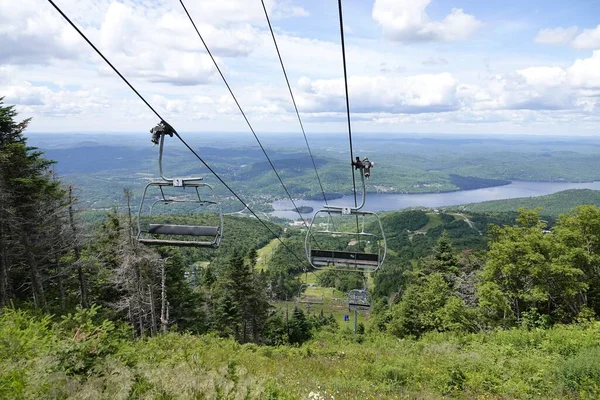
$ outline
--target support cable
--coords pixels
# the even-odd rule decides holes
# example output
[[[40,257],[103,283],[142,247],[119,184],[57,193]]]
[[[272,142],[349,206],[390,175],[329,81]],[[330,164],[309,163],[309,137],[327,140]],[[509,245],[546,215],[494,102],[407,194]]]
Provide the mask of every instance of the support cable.
[[[282,240],[247,204],[201,157],[179,134],[170,124],[162,118],[162,117],[118,70],[87,37],[72,21],[54,2],[53,0],[47,0],[61,15],[97,53],[112,69],[148,107],[160,120],[172,128],[174,134],[184,145],[219,181],[222,184],[249,210],[252,214],[299,262],[303,263],[304,261],[293,252]]]
[[[344,36],[343,14],[342,11],[342,0],[338,0],[339,16],[340,28],[341,42],[343,65],[344,78],[345,90],[345,95],[346,109],[348,130],[349,140],[349,145],[351,162],[351,166],[353,185],[355,207],[357,207],[357,202],[356,185],[354,163],[353,147],[352,138],[351,123],[349,103],[348,84],[346,61],[346,56]]]
[[[186,7],[183,0],[179,0],[182,7],[206,50],[228,90],[237,106],[245,121],[265,156],[283,188],[304,225],[308,230],[309,228],[307,223],[300,213],[296,204],[271,160],[242,108],[220,68],[201,34],[198,29],[194,21]]]
[[[322,183],[316,165],[304,128],[303,123],[299,114],[298,108],[295,99],[287,74],[274,33],[267,10],[265,5],[264,0],[261,0],[262,5],[269,28],[273,41],[279,60],[286,82],[292,101],[300,126],[314,169],[322,194],[325,204],[328,205],[328,201],[326,197]]]
[[[355,173],[353,147],[352,138],[351,123],[349,101],[348,84],[346,60],[346,56],[344,34],[343,16],[342,7],[342,0],[338,0],[340,31],[342,53],[345,93],[346,110],[349,140],[349,145],[351,162],[351,166],[353,186],[354,202],[356,208],[357,206],[357,195]],[[357,238],[360,243],[360,239],[358,235],[359,231],[359,225],[358,216],[356,216],[356,220]],[[364,192],[362,196],[366,196]]]

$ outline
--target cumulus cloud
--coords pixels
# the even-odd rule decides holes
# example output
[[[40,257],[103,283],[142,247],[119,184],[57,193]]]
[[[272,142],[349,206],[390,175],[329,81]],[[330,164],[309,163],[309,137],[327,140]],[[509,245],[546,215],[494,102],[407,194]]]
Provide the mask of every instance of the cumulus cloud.
[[[473,15],[465,13],[462,9],[453,9],[442,21],[432,21],[426,13],[426,9],[431,0],[376,0],[371,14],[373,19],[379,23],[386,37],[391,40],[403,42],[439,41],[457,41],[467,39],[482,25]]]
[[[76,58],[78,54],[74,46],[78,41],[76,32],[61,21],[57,20],[48,8],[40,6],[39,2],[32,0],[23,0],[18,2],[4,1],[0,2],[0,64],[44,64],[55,58],[69,59]]]
[[[578,49],[600,49],[600,23],[596,28],[590,29],[586,29],[573,40],[572,46]]]
[[[457,82],[451,74],[447,73],[428,74],[398,78],[379,76],[375,77],[361,76],[353,76],[349,78],[349,90],[351,98],[351,111],[355,113],[390,112],[395,113],[410,113],[441,112],[455,109],[457,105],[455,97],[455,91]],[[344,84],[342,79],[314,80],[303,78],[298,83],[298,106],[304,112],[345,112]]]
[[[504,76],[495,76],[477,85],[460,85],[457,91],[457,97],[461,103],[461,109],[479,111],[512,110],[559,110],[572,109],[574,100],[573,96],[569,88],[558,85],[549,84],[536,76],[535,68],[519,71],[515,74]],[[546,68],[539,68],[540,72]]]
[[[117,67],[128,76],[140,77],[150,81],[182,86],[205,84],[210,82],[216,72],[200,41],[183,11],[176,3],[102,0],[63,0],[58,3]],[[29,64],[48,64],[58,59],[71,59],[78,58],[86,61],[93,52],[70,26],[47,3],[42,6],[35,0],[25,0],[17,2],[0,2],[0,65]],[[260,43],[261,30],[252,24],[264,24],[264,15],[261,7],[243,0],[223,0],[208,2],[190,2],[189,9],[214,56],[226,58],[247,57]],[[288,0],[266,0],[266,7],[278,18],[307,15],[303,8],[295,6]],[[226,69],[226,63],[220,59],[220,64]]]
[[[543,44],[562,45],[570,44],[573,48],[592,50],[600,48],[600,24],[594,28],[584,30],[578,34],[579,28],[576,26],[565,28],[561,27],[555,28],[548,28],[540,30],[534,40],[537,43]]]
[[[534,39],[534,42],[542,44],[558,45],[563,44],[567,44],[571,42],[577,33],[579,29],[577,26],[570,26],[572,27],[565,28],[561,27],[541,29],[538,33]]]
[[[517,74],[523,77],[528,85],[537,86],[545,86],[550,87],[562,85],[566,79],[566,73],[561,67],[530,67],[517,71]]]
[[[600,49],[593,52],[592,57],[584,59],[577,59],[567,70],[567,78],[572,85],[582,88],[593,89],[600,89]]]
[[[461,104],[461,109],[476,110],[520,110],[541,111],[572,110],[587,113],[591,112],[598,106],[600,97],[600,50],[596,50],[589,58],[579,59],[567,68],[555,67],[531,67],[519,70],[512,74],[495,76],[482,83],[474,85],[459,85],[457,89],[457,97]]]
[[[391,120],[400,115],[434,115],[442,113],[460,113],[463,120],[472,117],[481,122],[493,122],[513,111],[529,116],[536,112],[590,112],[598,107],[600,96],[600,50],[594,52],[591,57],[577,60],[570,67],[544,66],[524,68],[508,74],[497,75],[471,83],[461,82],[450,73],[426,74],[402,77],[374,76],[353,76],[348,80],[352,113],[376,121]],[[305,77],[298,81],[296,90],[299,108],[302,112],[332,119],[345,111],[344,88],[342,79],[312,79]]]
[[[5,97],[4,103],[9,104],[13,104],[17,106],[19,110],[25,113],[47,114],[56,117],[63,117],[71,115],[76,115],[84,113],[92,113],[109,106],[109,102],[104,92],[100,89],[92,89],[70,90],[60,88],[55,90],[45,86],[36,86],[28,82],[23,82],[18,85],[14,84],[9,86],[0,86],[0,91]]]

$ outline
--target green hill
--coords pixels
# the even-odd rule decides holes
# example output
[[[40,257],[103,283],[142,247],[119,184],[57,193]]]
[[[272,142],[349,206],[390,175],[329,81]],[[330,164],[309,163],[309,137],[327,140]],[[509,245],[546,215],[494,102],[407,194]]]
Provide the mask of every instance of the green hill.
[[[542,208],[541,215],[556,216],[566,213],[571,209],[580,205],[593,205],[600,206],[600,191],[588,189],[573,189],[563,191],[549,195],[501,200],[488,201],[463,205],[454,208],[469,212],[506,212],[515,211],[521,208],[533,209],[538,207]]]

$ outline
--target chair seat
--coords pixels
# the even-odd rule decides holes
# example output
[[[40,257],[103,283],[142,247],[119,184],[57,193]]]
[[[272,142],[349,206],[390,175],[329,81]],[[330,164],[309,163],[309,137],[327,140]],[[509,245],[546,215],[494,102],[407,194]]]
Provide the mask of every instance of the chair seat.
[[[142,238],[138,240],[140,243],[148,245],[161,246],[166,246],[189,247],[216,247],[219,245],[214,241],[210,242],[206,241],[186,241],[172,240],[152,239],[148,239]]]
[[[149,226],[148,233],[153,234],[169,235],[202,236],[210,236],[214,237],[218,235],[219,231],[219,227],[213,226],[200,226],[184,225],[162,224],[150,224]]]

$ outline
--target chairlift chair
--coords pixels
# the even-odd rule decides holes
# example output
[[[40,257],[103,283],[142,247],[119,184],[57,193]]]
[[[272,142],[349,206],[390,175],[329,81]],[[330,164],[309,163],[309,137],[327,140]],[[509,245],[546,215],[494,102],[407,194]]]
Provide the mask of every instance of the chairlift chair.
[[[350,310],[366,310],[370,309],[371,303],[370,296],[369,292],[365,289],[352,289],[348,294],[348,306]]]
[[[300,285],[297,297],[297,302],[306,304],[310,305],[313,304],[320,305],[324,304],[324,292],[325,288],[321,287],[317,284],[309,284],[305,283]],[[314,287],[319,288],[323,291],[322,292],[321,296],[309,296],[305,294],[305,290],[310,287]]]
[[[352,164],[360,171],[363,192],[361,204],[356,207],[347,207],[326,205],[315,213],[313,217],[305,238],[305,252],[310,263],[314,268],[363,272],[374,272],[382,266],[386,256],[387,249],[385,236],[380,218],[376,213],[362,210],[366,200],[366,191],[365,178],[370,177],[370,168],[374,165],[366,158],[361,161],[357,156],[357,161]],[[329,229],[335,216],[339,219],[346,219],[350,222],[360,218],[363,226],[354,231],[341,229]],[[365,231],[365,219],[371,219],[376,227],[374,232]],[[320,241],[326,246],[331,244],[332,239],[338,242],[336,247],[329,246],[322,249]],[[320,228],[323,216],[327,220],[325,229]]]
[[[159,169],[161,180],[148,183],[145,187],[138,211],[138,233],[137,238],[140,243],[152,246],[162,246],[216,248],[220,245],[223,233],[223,216],[213,188],[209,185],[202,182],[203,177],[168,178],[164,176],[162,163],[164,148],[165,135],[173,136],[173,129],[163,121],[150,131],[153,133],[152,142],[159,145]],[[204,225],[169,223],[169,219],[184,219],[197,210],[204,211],[209,208],[215,215],[213,225]],[[208,193],[210,200],[205,199],[202,193]],[[177,213],[183,213],[180,217]]]

